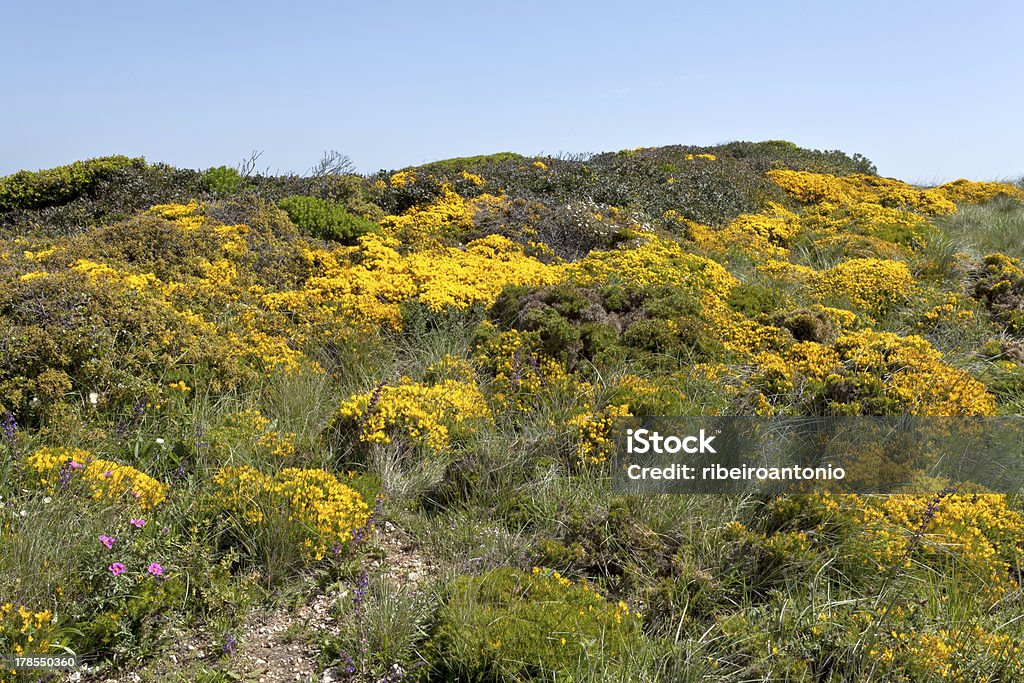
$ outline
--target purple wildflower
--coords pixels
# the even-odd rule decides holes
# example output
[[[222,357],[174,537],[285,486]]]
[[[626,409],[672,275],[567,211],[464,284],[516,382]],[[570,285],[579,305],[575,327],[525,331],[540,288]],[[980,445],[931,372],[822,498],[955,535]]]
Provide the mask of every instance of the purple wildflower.
[[[12,448],[16,437],[18,426],[15,417],[11,412],[6,412],[0,426],[0,430],[2,430],[3,438]]]

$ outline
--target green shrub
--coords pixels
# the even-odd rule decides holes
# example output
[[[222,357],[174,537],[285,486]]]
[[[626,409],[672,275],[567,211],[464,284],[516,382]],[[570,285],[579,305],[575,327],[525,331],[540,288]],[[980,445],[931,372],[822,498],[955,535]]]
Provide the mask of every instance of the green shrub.
[[[302,230],[318,238],[352,244],[358,237],[378,230],[378,226],[370,220],[351,214],[341,206],[325,200],[304,196],[294,196],[281,200],[278,204],[280,208],[287,212],[291,220]]]
[[[456,578],[448,587],[448,598],[438,613],[438,625],[426,647],[433,674],[447,680],[482,681],[528,680],[595,680],[589,676],[624,674],[623,669],[635,664],[651,646],[642,631],[639,615],[622,602],[607,601],[587,584],[575,584],[554,572],[542,572],[536,568],[532,574],[512,569],[496,569],[481,576]]]
[[[15,209],[34,209],[63,204],[91,191],[99,181],[111,178],[119,172],[128,169],[146,169],[145,159],[120,156],[110,156],[97,158],[35,172],[21,171],[0,179],[0,211],[9,211]]]
[[[240,187],[242,180],[241,173],[236,169],[225,166],[211,168],[204,173],[202,177],[202,183],[204,188],[209,191],[221,195],[227,195],[235,193]]]

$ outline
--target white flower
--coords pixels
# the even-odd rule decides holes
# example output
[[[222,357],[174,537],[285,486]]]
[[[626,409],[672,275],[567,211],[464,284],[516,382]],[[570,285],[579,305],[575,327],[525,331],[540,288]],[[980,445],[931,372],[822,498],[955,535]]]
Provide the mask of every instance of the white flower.
[[[97,405],[99,397],[99,396],[97,392],[90,392],[89,397],[89,402],[93,405]]]
[[[28,514],[27,510],[24,510],[24,509],[20,511],[20,516],[24,518],[28,516]]]
[[[162,438],[156,438],[155,441],[157,444],[162,446],[165,444],[165,440]]]
[[[52,503],[52,498],[48,496],[43,498],[43,503],[45,504],[49,504],[51,501]]]

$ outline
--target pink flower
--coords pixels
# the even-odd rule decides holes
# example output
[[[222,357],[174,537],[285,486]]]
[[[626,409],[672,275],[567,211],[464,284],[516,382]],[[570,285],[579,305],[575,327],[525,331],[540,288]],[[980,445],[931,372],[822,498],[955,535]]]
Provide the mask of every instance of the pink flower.
[[[146,523],[144,519],[131,519],[129,523],[137,528],[142,528]]]
[[[148,567],[148,572],[156,576],[161,576],[163,573],[163,569],[159,563],[153,562]]]
[[[117,562],[115,562],[108,567],[109,571],[115,576],[116,576],[124,572],[126,568],[124,564]]]
[[[74,470],[81,469],[85,466],[84,465],[76,461],[70,461],[69,463],[69,467]]]
[[[106,471],[102,473],[102,477],[108,479],[112,477],[113,475],[112,471]]]
[[[111,537],[104,535],[100,535],[99,538],[100,542],[109,549],[113,546],[115,539]]]

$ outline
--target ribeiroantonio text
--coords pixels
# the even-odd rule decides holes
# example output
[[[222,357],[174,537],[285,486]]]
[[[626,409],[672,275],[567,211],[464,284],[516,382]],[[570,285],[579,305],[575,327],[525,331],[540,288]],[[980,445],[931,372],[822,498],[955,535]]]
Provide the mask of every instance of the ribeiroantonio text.
[[[627,476],[634,480],[688,480],[725,481],[778,480],[841,480],[845,478],[845,472],[843,468],[830,465],[815,468],[795,466],[783,467],[754,467],[745,465],[741,467],[728,467],[718,464],[701,467],[679,464],[663,467],[644,467],[633,463],[627,469]]]

